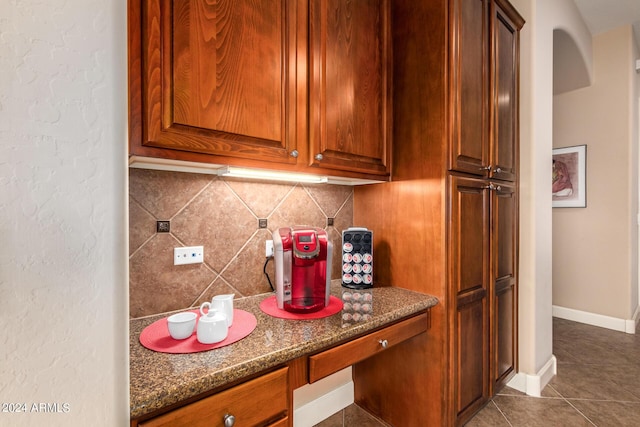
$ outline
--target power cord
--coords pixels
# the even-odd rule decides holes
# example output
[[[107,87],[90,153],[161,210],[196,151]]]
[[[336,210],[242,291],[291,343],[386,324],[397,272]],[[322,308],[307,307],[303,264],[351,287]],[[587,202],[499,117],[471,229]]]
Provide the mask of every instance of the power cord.
[[[268,263],[273,257],[267,257],[263,267],[263,272],[267,279],[272,291],[275,291],[269,276],[266,270]]]

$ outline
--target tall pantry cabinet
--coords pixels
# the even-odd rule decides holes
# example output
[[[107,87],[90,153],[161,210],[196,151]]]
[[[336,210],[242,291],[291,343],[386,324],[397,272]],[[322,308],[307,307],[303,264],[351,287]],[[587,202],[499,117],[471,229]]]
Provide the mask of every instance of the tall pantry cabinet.
[[[393,138],[394,142],[392,182],[374,186],[357,187],[354,191],[354,223],[374,230],[377,286],[401,286],[438,296],[440,303],[432,312],[431,334],[355,366],[356,401],[394,425],[463,425],[517,370],[518,135],[519,32],[525,21],[506,0],[399,0],[393,2]],[[375,376],[389,366],[396,366],[392,382]]]

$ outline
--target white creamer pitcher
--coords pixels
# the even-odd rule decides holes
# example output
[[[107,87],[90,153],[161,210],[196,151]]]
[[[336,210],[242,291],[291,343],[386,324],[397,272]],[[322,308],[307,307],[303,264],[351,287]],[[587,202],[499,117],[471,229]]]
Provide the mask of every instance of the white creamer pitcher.
[[[233,302],[235,294],[223,294],[214,296],[211,302],[211,309],[222,312],[226,315],[227,322],[227,326],[230,327],[233,322],[233,313],[234,311]]]

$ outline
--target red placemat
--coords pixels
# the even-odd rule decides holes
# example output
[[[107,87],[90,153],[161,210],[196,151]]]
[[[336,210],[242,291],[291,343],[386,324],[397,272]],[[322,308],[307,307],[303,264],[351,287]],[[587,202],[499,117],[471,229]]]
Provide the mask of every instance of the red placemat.
[[[273,317],[298,320],[308,320],[324,318],[335,314],[341,311],[343,307],[341,299],[330,295],[329,305],[321,310],[311,313],[295,313],[286,311],[278,308],[275,294],[263,300],[260,304],[260,309],[265,313]]]
[[[197,341],[196,333],[194,332],[189,338],[182,340],[175,340],[169,335],[167,323],[167,318],[163,318],[151,324],[144,329],[140,335],[139,339],[141,344],[147,348],[158,352],[179,354],[180,353],[192,353],[210,350],[232,344],[248,336],[255,328],[257,324],[257,320],[254,315],[243,310],[234,309],[233,324],[229,329],[227,338],[220,342],[211,344],[203,344]],[[199,315],[199,310],[191,310]]]

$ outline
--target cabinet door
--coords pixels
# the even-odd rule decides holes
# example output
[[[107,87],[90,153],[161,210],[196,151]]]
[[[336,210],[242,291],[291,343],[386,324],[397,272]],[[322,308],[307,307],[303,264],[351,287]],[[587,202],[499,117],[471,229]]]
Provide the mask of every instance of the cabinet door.
[[[309,104],[309,137],[310,141],[309,164],[325,168],[388,175],[390,169],[391,95],[390,18],[390,0],[378,0],[354,2],[346,0],[311,0],[309,10],[310,27],[309,34],[310,63]]]
[[[289,155],[296,147],[296,61],[296,1],[274,0],[223,0],[212,2],[193,0],[177,1],[144,0],[130,3],[130,44],[131,154],[187,160],[202,160],[184,153],[196,153],[289,163],[297,161]]]
[[[492,193],[492,266],[491,279],[493,283],[492,288],[492,321],[493,343],[492,378],[496,391],[503,385],[511,374],[516,372],[517,362],[517,303],[518,299],[517,284],[517,237],[518,233],[517,224],[517,200],[515,187],[502,184],[494,184],[495,189]]]
[[[454,313],[452,333],[454,378],[453,382],[454,390],[455,413],[459,421],[463,422],[485,403],[489,397],[489,285],[490,246],[489,233],[489,208],[490,196],[486,181],[454,176],[451,179],[450,263],[450,282]]]
[[[512,181],[516,180],[518,161],[518,97],[519,29],[523,23],[512,20],[499,3],[503,2],[497,2],[493,16],[493,45],[494,51],[493,58],[493,64],[495,68],[493,72],[493,134],[491,139],[492,165],[491,178]]]
[[[453,33],[451,63],[451,98],[454,109],[452,135],[452,141],[450,147],[450,169],[482,176],[488,176],[489,158],[489,44],[489,0],[459,0],[454,2],[454,11],[451,24]]]

